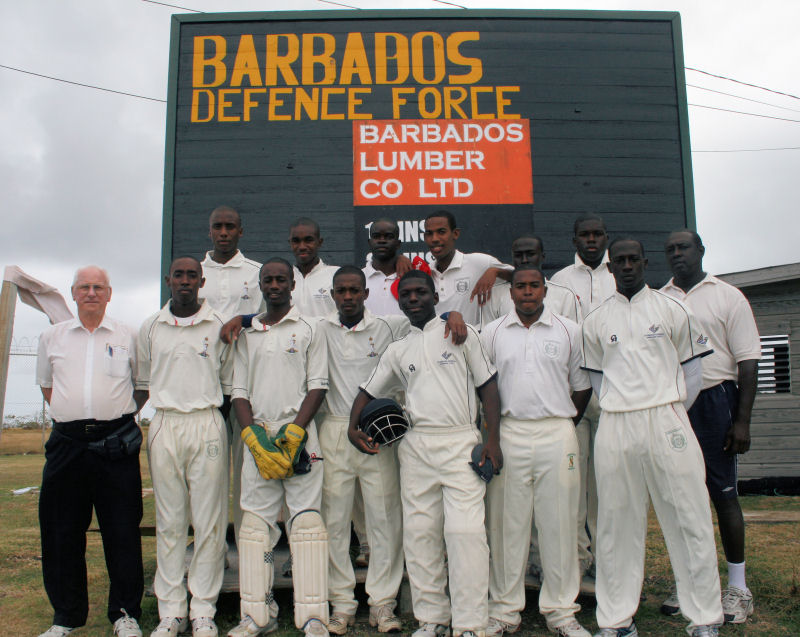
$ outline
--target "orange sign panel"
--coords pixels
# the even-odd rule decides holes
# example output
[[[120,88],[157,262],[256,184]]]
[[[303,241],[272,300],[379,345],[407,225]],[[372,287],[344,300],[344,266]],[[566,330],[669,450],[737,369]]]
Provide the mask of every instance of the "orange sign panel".
[[[353,122],[353,147],[354,205],[519,204],[532,204],[533,199],[529,119],[508,120],[490,119],[468,120],[424,120],[374,120]]]

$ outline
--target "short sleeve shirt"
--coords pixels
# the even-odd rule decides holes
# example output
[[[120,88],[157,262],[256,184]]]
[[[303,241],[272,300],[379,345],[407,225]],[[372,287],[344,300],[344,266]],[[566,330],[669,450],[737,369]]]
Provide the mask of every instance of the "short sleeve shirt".
[[[580,328],[574,321],[554,314],[545,306],[540,318],[529,327],[524,327],[515,310],[489,324],[481,333],[481,340],[492,362],[498,370],[498,384],[502,415],[523,420],[537,420],[556,417],[572,418],[578,413],[571,399],[571,392],[590,389],[589,373],[581,369],[582,362]]]
[[[580,305],[575,294],[568,288],[546,279],[547,293],[544,300],[544,306],[553,313],[567,318],[579,324],[582,316]],[[482,316],[484,326],[497,319],[515,310],[513,302],[510,295],[511,283],[503,281],[494,286],[491,298],[484,306]]]
[[[211,258],[211,252],[207,253],[202,265],[205,284],[199,291],[199,297],[207,299],[212,308],[219,312],[226,321],[238,315],[257,313],[262,303],[262,297],[259,285],[259,272],[261,264],[246,258],[238,249],[236,253],[227,263],[218,263]]]
[[[748,301],[739,289],[713,276],[708,275],[686,293],[671,280],[662,288],[662,292],[680,300],[689,307],[708,334],[713,353],[703,360],[703,389],[707,389],[728,380],[738,381],[738,363],[745,360],[758,360],[761,356],[760,340],[757,325]]]
[[[317,326],[327,342],[328,356],[329,387],[326,396],[326,412],[334,416],[345,417],[349,415],[354,400],[359,391],[359,385],[368,379],[377,365],[379,359],[390,343],[406,336],[411,325],[405,316],[375,316],[369,310],[365,310],[364,318],[352,328],[342,325],[336,312],[330,315]]]
[[[686,400],[686,388],[681,364],[710,353],[709,340],[688,308],[674,298],[646,286],[629,300],[618,292],[583,320],[583,367],[589,371],[601,372],[603,376],[599,398],[600,408],[610,412],[629,412]]]
[[[470,303],[470,298],[474,285],[489,267],[509,268],[491,255],[479,253],[472,253],[466,254],[456,250],[450,264],[444,272],[440,272],[434,267],[431,272],[439,299],[436,310],[439,315],[451,311],[457,311],[462,314],[464,322],[476,326],[480,326],[480,308],[476,297]]]
[[[596,308],[616,292],[616,285],[614,277],[608,267],[608,253],[606,252],[600,265],[595,270],[584,263],[576,253],[574,265],[568,266],[557,272],[551,277],[551,281],[572,290],[577,297],[581,307],[581,312],[583,317]]]
[[[222,342],[219,335],[225,319],[205,301],[191,323],[183,326],[170,310],[171,300],[160,311],[144,321],[140,329],[137,341],[138,371],[136,389],[150,390],[150,404],[155,408],[188,413],[199,410],[221,407],[224,395],[230,395],[232,386],[233,360],[231,347]]]
[[[254,317],[251,327],[244,330],[236,343],[236,347],[232,398],[241,398],[250,401],[255,421],[281,425],[293,421],[308,391],[328,388],[328,363],[327,348],[324,336],[319,333],[317,319],[303,317],[297,308],[293,307],[276,325],[264,324],[264,313]]]
[[[375,316],[394,315],[403,316],[402,311],[400,310],[397,298],[391,293],[391,287],[397,279],[397,274],[393,273],[388,276],[381,271],[375,269],[369,261],[363,269],[366,279],[367,287],[369,290],[369,295],[365,302],[365,306]]]
[[[314,268],[304,277],[298,268],[294,266],[294,277],[295,287],[292,293],[292,303],[297,309],[299,314],[307,318],[321,319],[325,317],[336,309],[331,293],[333,276],[339,268],[336,266],[326,265],[321,259]]]
[[[444,339],[444,321],[435,317],[421,329],[412,326],[406,337],[389,345],[381,357],[373,374],[361,387],[373,397],[385,397],[401,391],[406,391],[406,410],[413,425],[436,426],[468,425],[476,422],[478,408],[475,388],[483,385],[491,379],[496,372],[481,344],[476,330],[468,325],[468,337],[463,345],[457,346]]]
[[[89,332],[77,318],[65,321],[49,327],[40,337],[37,362],[37,382],[42,387],[51,389],[50,414],[53,419],[60,422],[89,419],[112,420],[137,411],[133,396],[136,361],[136,332],[128,326],[105,315],[103,320],[93,332]]]

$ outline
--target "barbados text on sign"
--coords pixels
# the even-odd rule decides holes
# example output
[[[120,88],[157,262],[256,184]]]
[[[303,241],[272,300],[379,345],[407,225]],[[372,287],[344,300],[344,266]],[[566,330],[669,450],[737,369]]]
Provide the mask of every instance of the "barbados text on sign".
[[[354,205],[512,204],[533,204],[529,120],[373,120],[353,123],[354,191]]]

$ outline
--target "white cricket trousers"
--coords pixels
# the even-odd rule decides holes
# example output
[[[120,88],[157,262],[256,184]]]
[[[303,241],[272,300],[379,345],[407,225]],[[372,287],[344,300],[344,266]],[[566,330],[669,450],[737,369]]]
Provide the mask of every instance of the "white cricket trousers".
[[[227,422],[227,430],[230,453],[229,459],[230,467],[232,498],[231,505],[235,536],[238,547],[239,533],[242,521],[241,496],[241,471],[243,459],[243,452],[244,444],[241,437],[241,428],[236,417],[233,409],[231,408]]]
[[[241,510],[254,514],[270,527],[270,551],[280,538],[281,533],[278,521],[285,502],[289,515],[287,522],[299,512],[310,509],[320,511],[323,475],[323,455],[320,450],[315,423],[311,421],[306,430],[308,437],[305,446],[311,460],[311,471],[305,474],[298,474],[286,479],[264,479],[260,474],[249,448],[244,450],[243,455],[241,490]],[[269,435],[276,435],[283,423],[277,424],[270,423],[267,428]]]
[[[398,451],[400,467],[404,538],[403,542],[414,614],[418,621],[427,623],[451,624],[455,635],[465,631],[485,631],[488,621],[489,552],[486,538],[484,501],[485,484],[469,466],[473,447],[482,440],[475,425],[416,426],[400,441]],[[445,592],[448,569],[450,600]],[[445,565],[445,544],[447,552],[447,569]]]
[[[322,514],[329,536],[329,598],[334,612],[355,615],[358,604],[354,596],[355,576],[350,556],[350,526],[355,494],[360,485],[366,519],[366,528],[370,549],[370,558],[365,585],[369,606],[394,605],[403,575],[402,528],[399,475],[396,446],[382,447],[377,455],[363,454],[351,444],[347,435],[349,418],[327,415],[318,433],[324,460]]]
[[[691,621],[690,629],[697,625],[721,624],[723,620],[716,550],[702,454],[682,403],[673,403],[639,411],[601,414],[594,450],[599,500],[596,591],[598,624],[600,628],[617,628],[629,625],[638,608],[643,578],[649,493],[663,533],[675,576],[681,612]]]
[[[157,410],[149,428],[148,441],[148,456],[155,498],[157,565],[154,586],[160,617],[187,617],[187,591],[184,582],[184,568],[188,528],[190,523],[194,530],[194,551],[188,572],[188,587],[192,597],[189,618],[214,617],[216,610],[216,601],[223,581],[228,493],[228,444],[225,422],[217,408],[187,413]]]
[[[489,587],[489,616],[513,625],[519,625],[525,604],[524,576],[527,560],[529,532],[532,515],[535,508],[542,566],[543,582],[539,597],[539,608],[550,627],[559,626],[569,620],[581,608],[576,602],[580,584],[576,542],[577,532],[575,521],[577,515],[580,484],[578,457],[578,443],[573,422],[564,418],[550,418],[527,422],[503,416],[500,422],[500,441],[505,463],[501,472],[487,486],[487,510],[491,564]]]

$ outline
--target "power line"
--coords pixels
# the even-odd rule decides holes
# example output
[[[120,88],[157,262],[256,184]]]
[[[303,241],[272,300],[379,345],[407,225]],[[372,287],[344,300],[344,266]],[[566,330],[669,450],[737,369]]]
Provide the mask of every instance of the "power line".
[[[0,64],[0,68],[11,70],[26,74],[69,84],[93,89],[142,99],[166,104],[166,100],[117,90],[107,88],[68,80],[56,77],[38,73],[6,65]]]
[[[794,109],[767,102],[744,97],[734,94],[687,83],[686,86],[710,92],[728,96],[738,99],[756,103],[794,112],[800,112],[800,109]]]
[[[800,150],[800,146],[796,147],[787,147],[765,148],[743,149],[730,149],[708,150],[692,150],[691,153],[729,153],[752,152],[774,151],[793,150]]]
[[[203,11],[176,5],[158,1],[156,0],[141,0],[145,2],[183,10],[198,13],[204,13]]]
[[[770,119],[791,122],[800,123],[800,120],[794,119],[783,118],[755,113],[745,112],[700,104],[688,103],[688,106],[692,106],[702,108],[721,111],[750,116]]]
[[[717,78],[766,91],[776,94],[800,100],[800,97],[795,95],[771,89],[761,86],[745,82],[728,77],[712,73],[695,68],[686,66],[685,70],[693,71]]]

